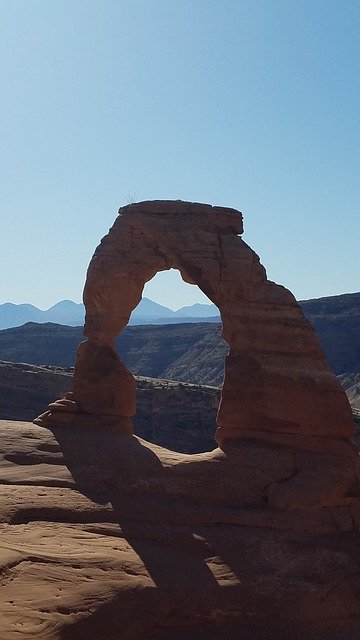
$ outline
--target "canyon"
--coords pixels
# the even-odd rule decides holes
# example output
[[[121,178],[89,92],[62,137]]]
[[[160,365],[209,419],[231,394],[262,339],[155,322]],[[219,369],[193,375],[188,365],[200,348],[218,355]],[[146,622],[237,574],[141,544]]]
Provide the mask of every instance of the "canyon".
[[[220,397],[220,389],[216,387],[136,376],[137,395],[136,400],[136,413],[134,417],[134,433],[148,441],[182,453],[198,453],[215,449],[216,416]],[[5,362],[0,361],[0,419],[23,421],[31,421],[47,405],[72,389],[72,368],[49,367]]]
[[[197,323],[182,323],[174,325],[157,325],[127,326],[116,339],[116,349],[126,365],[134,374],[217,386],[222,383],[224,372],[224,364],[228,346],[221,336],[221,324]],[[360,294],[355,293],[301,302],[300,306],[311,323],[332,369],[338,375],[346,388],[354,387],[355,393],[357,377],[360,373]],[[24,362],[35,365],[74,366],[75,362],[76,347],[82,339],[83,331],[82,327],[71,327],[50,323],[28,323],[24,326],[0,331],[0,360],[15,362]]]

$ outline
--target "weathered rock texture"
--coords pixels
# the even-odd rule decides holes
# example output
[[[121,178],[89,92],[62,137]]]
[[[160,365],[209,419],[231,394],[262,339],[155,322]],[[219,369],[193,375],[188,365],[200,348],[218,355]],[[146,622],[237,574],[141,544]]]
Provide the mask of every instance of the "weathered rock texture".
[[[125,434],[132,434],[131,418],[135,412],[135,380],[115,352],[115,337],[126,325],[132,310],[139,304],[144,286],[158,271],[177,268],[186,282],[196,283],[221,311],[224,337],[230,348],[226,361],[225,376],[218,416],[217,441],[224,450],[230,446],[243,446],[249,441],[285,447],[276,463],[277,472],[267,488],[267,500],[276,508],[299,508],[311,505],[326,506],[345,505],[349,492],[358,491],[358,462],[347,438],[353,434],[352,415],[346,396],[326,362],[313,330],[293,296],[288,290],[267,280],[265,270],[254,251],[239,237],[243,230],[241,214],[235,210],[178,201],[155,201],[129,205],[121,209],[114,225],[95,252],[89,267],[84,293],[86,311],[85,334],[88,338],[78,348],[72,393],[49,406],[50,410],[35,421],[40,425],[95,426],[102,429],[117,428]],[[256,493],[248,496],[250,502],[256,500]],[[264,490],[267,474],[263,468]]]
[[[296,480],[294,452],[281,446],[248,440],[226,452],[219,450],[191,456],[175,453],[117,431],[96,429],[83,425],[82,429],[55,427],[49,429],[28,423],[0,421],[0,640],[214,640],[357,640],[360,636],[360,515],[359,500],[350,495],[344,500],[334,486],[333,507],[317,506],[320,478],[308,487],[310,494],[307,507],[281,509],[271,506],[271,497],[282,473],[282,487]],[[320,455],[302,453],[315,473]],[[328,466],[337,463],[337,457],[328,455]]]

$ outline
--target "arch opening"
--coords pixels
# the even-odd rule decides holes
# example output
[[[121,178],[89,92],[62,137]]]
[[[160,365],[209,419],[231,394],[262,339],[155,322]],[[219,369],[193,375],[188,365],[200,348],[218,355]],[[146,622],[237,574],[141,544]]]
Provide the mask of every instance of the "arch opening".
[[[177,452],[191,454],[209,451],[215,448],[216,418],[224,373],[225,359],[228,347],[221,337],[222,329],[220,312],[196,285],[182,283],[179,271],[156,274],[150,283],[150,287],[144,286],[144,295],[149,291],[156,298],[159,286],[166,290],[161,299],[177,309],[171,309],[152,303],[146,298],[142,309],[144,298],[130,318],[129,326],[116,339],[117,353],[136,379],[136,412],[132,419],[135,434],[149,441]],[[134,324],[139,325],[144,325],[134,329]]]
[[[170,268],[159,272],[150,280],[144,284],[143,297],[149,298],[157,304],[165,305],[173,311],[196,304],[209,305],[213,304],[211,300],[205,295],[197,284],[187,282],[178,269]]]

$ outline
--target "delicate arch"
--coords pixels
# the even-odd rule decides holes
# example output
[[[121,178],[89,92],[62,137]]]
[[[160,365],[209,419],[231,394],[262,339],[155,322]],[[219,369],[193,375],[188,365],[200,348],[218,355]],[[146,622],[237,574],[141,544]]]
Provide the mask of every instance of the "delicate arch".
[[[128,434],[132,432],[131,417],[135,411],[135,380],[115,353],[114,340],[127,323],[131,313],[141,299],[144,284],[159,271],[171,268],[178,269],[186,282],[195,283],[220,309],[223,325],[223,334],[230,348],[226,361],[224,384],[218,418],[217,440],[220,444],[246,437],[278,440],[308,436],[344,438],[352,433],[351,413],[346,397],[334,375],[327,365],[313,330],[293,296],[288,290],[267,280],[266,273],[256,254],[239,236],[243,231],[242,214],[232,209],[179,201],[150,201],[127,205],[120,209],[118,218],[95,252],[89,266],[84,292],[86,310],[85,335],[88,339],[80,345],[75,369],[73,394],[67,403],[74,402],[83,420],[101,426],[116,425]]]

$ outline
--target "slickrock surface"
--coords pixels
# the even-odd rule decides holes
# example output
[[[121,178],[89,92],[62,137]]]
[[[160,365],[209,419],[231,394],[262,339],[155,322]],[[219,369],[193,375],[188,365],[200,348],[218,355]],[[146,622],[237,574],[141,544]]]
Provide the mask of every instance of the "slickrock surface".
[[[294,454],[279,446],[244,441],[242,448],[194,455],[177,454],[115,431],[90,428],[46,428],[24,422],[1,421],[0,488],[1,573],[0,592],[1,640],[106,640],[357,640],[360,633],[360,595],[359,498],[333,496],[333,507],[319,507],[312,492],[304,495],[304,504],[285,510],[269,504],[275,485],[285,486],[296,479]],[[288,473],[279,480],[285,464]]]

